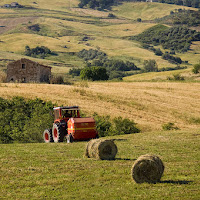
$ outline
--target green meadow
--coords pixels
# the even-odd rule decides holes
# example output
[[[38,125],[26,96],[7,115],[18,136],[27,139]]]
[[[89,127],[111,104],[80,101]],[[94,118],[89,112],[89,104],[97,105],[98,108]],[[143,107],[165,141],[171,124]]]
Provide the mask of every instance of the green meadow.
[[[197,200],[200,198],[200,153],[199,149],[200,135],[200,130],[194,130],[182,131],[167,131],[140,133],[122,136],[108,137],[106,139],[115,139],[115,143],[119,149],[115,160],[111,161],[93,159],[84,157],[86,142],[77,142],[69,144],[65,143],[39,144],[14,144],[0,145],[0,160],[1,164],[0,173],[0,199],[171,199],[175,199],[186,200],[190,199]],[[131,173],[131,168],[134,162],[139,156],[147,153],[151,153],[159,156],[162,160],[165,166],[165,170],[161,182],[154,184],[137,184],[132,180]]]

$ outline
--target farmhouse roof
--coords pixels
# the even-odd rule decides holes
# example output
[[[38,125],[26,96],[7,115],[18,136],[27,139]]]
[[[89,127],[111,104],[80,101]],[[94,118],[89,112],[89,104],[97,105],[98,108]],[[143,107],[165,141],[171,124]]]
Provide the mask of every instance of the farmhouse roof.
[[[39,65],[44,67],[49,68],[51,69],[52,67],[44,65],[34,61],[30,60],[26,58],[20,58],[22,59],[11,62],[12,63],[19,62],[17,61],[26,62],[30,62],[35,63]]]

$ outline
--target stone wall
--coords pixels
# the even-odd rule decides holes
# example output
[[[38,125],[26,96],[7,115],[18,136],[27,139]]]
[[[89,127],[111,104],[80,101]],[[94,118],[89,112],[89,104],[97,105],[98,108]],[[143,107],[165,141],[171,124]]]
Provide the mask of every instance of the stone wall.
[[[20,60],[19,60],[9,63],[7,67],[7,82],[49,82],[49,79],[51,75],[51,67],[45,66],[33,61],[23,58]],[[42,79],[41,77],[47,77]]]

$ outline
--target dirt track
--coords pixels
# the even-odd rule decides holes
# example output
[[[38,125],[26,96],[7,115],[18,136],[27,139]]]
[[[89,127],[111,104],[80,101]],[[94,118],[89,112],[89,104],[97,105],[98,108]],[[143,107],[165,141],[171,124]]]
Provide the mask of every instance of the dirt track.
[[[8,31],[13,29],[14,28],[18,25],[24,23],[28,23],[30,20],[31,22],[33,21],[38,18],[36,17],[21,17],[19,18],[12,18],[0,19],[0,34],[2,34]]]

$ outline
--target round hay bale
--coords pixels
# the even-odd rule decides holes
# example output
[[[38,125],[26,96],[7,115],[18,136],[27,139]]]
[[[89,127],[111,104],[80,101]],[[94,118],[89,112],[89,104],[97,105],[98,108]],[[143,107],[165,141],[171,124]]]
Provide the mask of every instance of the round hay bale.
[[[88,142],[86,149],[86,151],[85,155],[90,158],[94,158],[104,160],[111,160],[115,159],[115,157],[117,153],[117,147],[113,141],[114,140],[106,140],[96,139]]]
[[[142,158],[150,159],[156,162],[158,165],[160,169],[161,174],[163,174],[164,170],[164,165],[162,161],[158,156],[150,154],[145,154],[147,155],[143,155],[138,158],[139,159],[144,159]]]
[[[136,183],[144,183],[142,182],[154,183],[159,182],[161,178],[164,171],[164,167],[163,163],[159,157],[155,155],[151,155],[147,154],[148,155],[143,155],[138,158],[133,165],[131,170],[132,176],[132,177]]]

